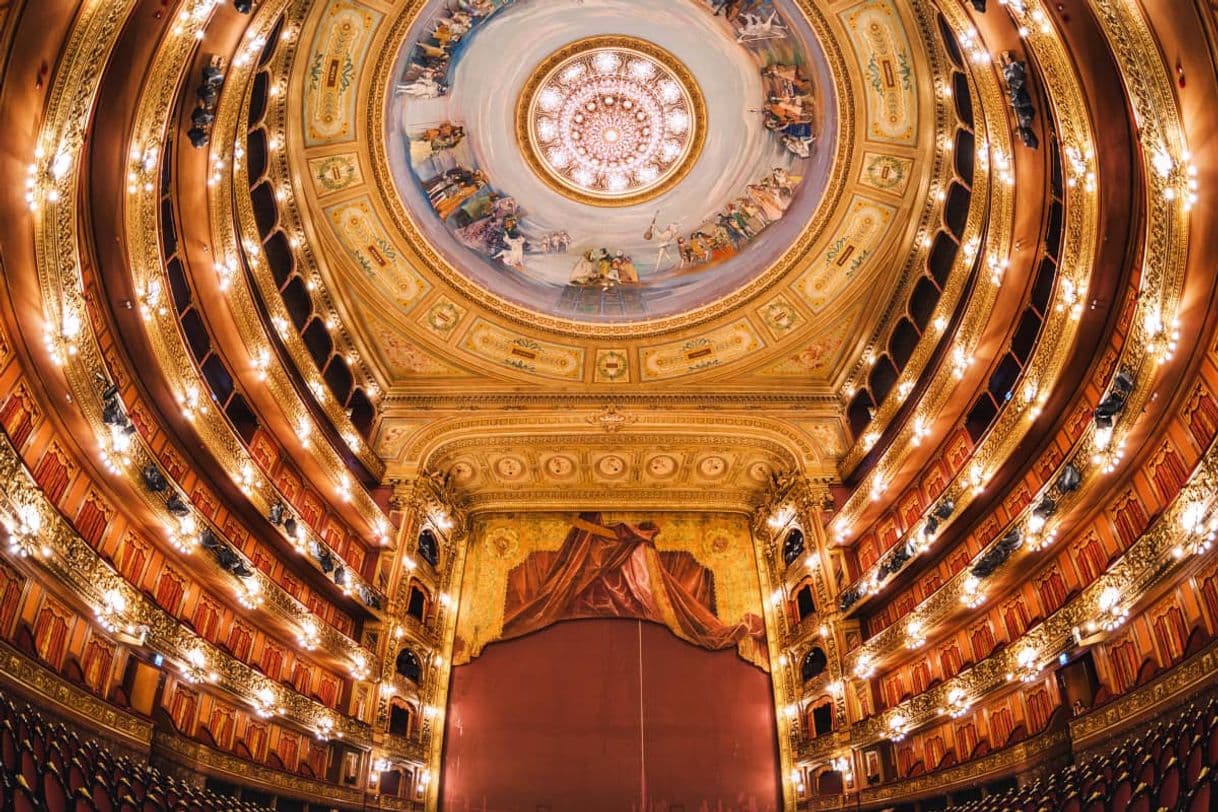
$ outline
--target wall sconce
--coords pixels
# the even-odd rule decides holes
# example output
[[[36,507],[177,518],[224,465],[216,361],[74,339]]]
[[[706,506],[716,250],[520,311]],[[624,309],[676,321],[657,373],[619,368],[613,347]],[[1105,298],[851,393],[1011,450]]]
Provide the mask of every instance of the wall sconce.
[[[121,617],[127,610],[127,601],[125,597],[118,589],[110,588],[103,593],[100,606],[96,609],[95,614],[99,624],[106,632],[112,633],[126,625]]]
[[[315,735],[318,740],[325,741],[334,738],[342,738],[342,731],[335,733],[335,723],[333,717],[327,714],[320,717],[317,722],[317,727]]]
[[[901,714],[897,713],[889,717],[888,724],[891,741],[898,742],[904,739],[909,729],[908,719]]]
[[[1097,603],[1099,614],[1095,622],[1103,631],[1112,631],[1120,627],[1128,617],[1128,612],[1122,605],[1122,593],[1116,586],[1108,586],[1102,590]]]
[[[237,598],[239,603],[247,609],[252,610],[256,609],[262,604],[263,598],[261,591],[261,583],[253,576],[241,580],[241,584],[237,591]]]
[[[1018,672],[1007,674],[1008,680],[1013,680],[1017,677],[1023,682],[1033,682],[1038,676],[1041,669],[1038,652],[1030,646],[1026,646],[1017,653],[1016,657]]]
[[[182,670],[182,676],[188,683],[195,684],[203,682],[216,682],[219,678],[215,672],[208,669],[208,659],[206,653],[200,648],[195,648],[188,651],[184,656],[185,664]]]
[[[354,680],[361,681],[366,680],[370,674],[370,670],[367,658],[364,653],[356,651],[352,656],[352,662],[350,668],[350,673]]]
[[[1211,549],[1218,534],[1218,518],[1207,518],[1208,507],[1200,501],[1192,501],[1186,505],[1180,516],[1180,525],[1187,538],[1173,548],[1173,556],[1179,560],[1187,555],[1197,555],[1207,552]]]
[[[312,650],[316,648],[319,642],[319,630],[315,621],[311,617],[304,620],[297,635],[297,639],[301,646],[307,650]]]
[[[959,718],[968,712],[971,707],[971,702],[963,689],[958,687],[950,690],[946,699],[946,705],[940,712],[945,713],[953,718]]]
[[[767,523],[769,527],[776,530],[780,529],[790,522],[794,516],[794,512],[787,506],[783,506],[776,510],[775,513],[768,518]]]
[[[981,580],[974,575],[970,574],[964,581],[962,589],[961,601],[967,608],[976,608],[985,602],[985,598],[984,592],[981,588]]]
[[[911,650],[915,650],[925,645],[926,639],[922,622],[915,618],[908,623],[906,627],[906,647]]]
[[[833,770],[841,774],[844,784],[849,785],[853,784],[852,760],[847,756],[840,756],[830,760],[830,765]]]
[[[253,705],[255,713],[262,718],[267,718],[283,712],[283,709],[276,705],[276,696],[274,690],[269,686],[264,686],[255,693],[253,700]]]
[[[32,505],[25,504],[16,506],[13,516],[3,517],[0,521],[9,536],[8,545],[10,554],[20,557],[35,556],[48,557],[51,553],[49,546],[40,543],[38,537],[42,527],[42,517],[37,508]]]
[[[172,546],[182,554],[190,554],[197,548],[199,541],[197,534],[198,526],[197,521],[192,513],[188,512],[178,518],[178,528],[169,530],[169,539]]]
[[[864,680],[869,679],[874,675],[875,670],[874,664],[868,655],[864,654],[859,656],[854,669],[854,673],[857,678]]]

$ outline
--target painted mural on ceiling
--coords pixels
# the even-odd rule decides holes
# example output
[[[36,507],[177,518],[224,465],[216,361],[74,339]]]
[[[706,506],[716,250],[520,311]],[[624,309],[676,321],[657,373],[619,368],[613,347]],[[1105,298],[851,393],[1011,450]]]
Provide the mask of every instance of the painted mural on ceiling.
[[[809,26],[788,0],[684,0],[660,4],[643,0],[448,0],[431,4],[417,17],[394,72],[386,135],[395,186],[417,226],[455,268],[482,289],[544,315],[596,322],[623,322],[670,316],[707,305],[747,284],[783,255],[809,219],[825,187],[835,134],[833,90],[823,53]]]

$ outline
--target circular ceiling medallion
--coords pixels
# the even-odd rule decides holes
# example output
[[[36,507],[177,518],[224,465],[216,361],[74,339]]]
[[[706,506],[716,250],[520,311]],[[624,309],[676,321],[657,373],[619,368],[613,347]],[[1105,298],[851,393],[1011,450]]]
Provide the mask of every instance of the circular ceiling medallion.
[[[677,469],[677,462],[673,457],[666,455],[658,455],[651,458],[647,464],[647,470],[653,477],[660,478],[666,478],[674,474]]]
[[[505,456],[498,459],[494,464],[496,473],[503,479],[516,479],[520,477],[525,473],[526,469],[525,463],[517,457],[509,456]]]
[[[626,462],[620,457],[616,455],[610,454],[602,457],[596,461],[595,466],[598,473],[605,477],[611,478],[615,478],[624,474],[627,468]]]
[[[561,455],[556,455],[548,458],[545,462],[545,468],[552,476],[560,478],[566,478],[571,476],[575,471],[576,467],[575,463],[571,458]]]
[[[728,465],[724,458],[717,456],[709,456],[702,459],[698,465],[698,469],[702,476],[709,478],[717,478],[726,473]]]
[[[475,476],[475,468],[470,463],[463,461],[459,461],[452,466],[450,470],[450,474],[454,482],[458,484],[466,484],[473,480]]]
[[[547,56],[535,70],[519,95],[516,113],[517,135],[530,166],[553,190],[582,203],[604,206],[630,206],[661,194],[678,182],[696,161],[705,138],[706,114],[702,94],[692,75],[673,55],[653,44],[630,36],[599,36],[579,40]]]

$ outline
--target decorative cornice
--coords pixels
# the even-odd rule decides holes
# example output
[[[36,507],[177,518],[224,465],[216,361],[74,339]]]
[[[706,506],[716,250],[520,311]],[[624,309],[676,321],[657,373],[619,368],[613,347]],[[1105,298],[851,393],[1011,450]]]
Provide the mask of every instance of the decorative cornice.
[[[266,790],[272,793],[349,809],[408,810],[422,808],[422,804],[392,796],[366,793],[356,789],[269,768],[231,755],[172,733],[158,730],[152,737],[152,754],[185,768],[191,772],[229,780],[239,785]]]
[[[0,680],[7,689],[56,713],[76,720],[87,727],[101,731],[107,736],[146,752],[153,735],[153,726],[150,721],[126,712],[65,680],[11,647],[6,643],[0,642]]]

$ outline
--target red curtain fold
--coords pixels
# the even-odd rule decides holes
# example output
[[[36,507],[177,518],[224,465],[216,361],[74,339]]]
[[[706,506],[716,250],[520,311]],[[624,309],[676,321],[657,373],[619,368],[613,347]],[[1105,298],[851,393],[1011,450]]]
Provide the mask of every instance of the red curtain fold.
[[[653,542],[660,529],[652,523],[602,525],[598,514],[583,514],[577,519],[559,551],[534,553],[509,573],[502,640],[519,637],[565,619],[601,617],[635,618],[661,623],[683,640],[714,651],[737,646],[745,659],[768,671],[764,624],[759,616],[750,614],[735,624],[724,623],[716,616],[713,574],[687,553],[660,553]]]

